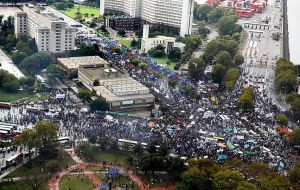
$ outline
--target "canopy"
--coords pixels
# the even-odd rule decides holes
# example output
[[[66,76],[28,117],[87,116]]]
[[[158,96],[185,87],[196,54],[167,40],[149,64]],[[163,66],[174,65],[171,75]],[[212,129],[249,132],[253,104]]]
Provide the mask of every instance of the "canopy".
[[[115,175],[119,174],[119,172],[116,168],[112,168],[111,170],[110,168],[108,174],[111,175]]]
[[[227,155],[219,155],[218,158],[218,160],[226,160],[227,159]]]
[[[234,145],[230,142],[228,140],[226,144],[227,146],[230,150],[234,149]]]
[[[101,189],[106,189],[107,188],[107,184],[101,184]]]

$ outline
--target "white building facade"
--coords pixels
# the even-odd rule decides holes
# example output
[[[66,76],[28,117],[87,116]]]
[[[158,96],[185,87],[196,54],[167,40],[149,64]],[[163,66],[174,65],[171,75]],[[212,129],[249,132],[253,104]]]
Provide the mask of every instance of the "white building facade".
[[[111,11],[109,10],[115,11],[122,12],[130,16],[135,17],[139,17],[143,20],[149,22],[147,23],[156,24],[161,23],[169,26],[176,27],[180,28],[180,35],[182,36],[191,34],[193,17],[193,12],[194,4],[193,0],[101,0],[100,7],[100,14],[103,10],[102,15],[106,11]]]
[[[158,36],[154,38],[148,38],[149,32],[149,27],[148,25],[144,25],[143,30],[143,40],[142,38],[140,53],[148,53],[149,50],[159,45],[163,45],[165,49],[164,49],[166,54],[169,54],[171,50],[175,47],[179,48],[181,52],[183,52],[186,45],[180,42],[176,42],[176,38],[172,37],[162,36]]]
[[[54,16],[52,12],[47,12],[38,7],[28,6],[23,6],[23,12],[18,12],[15,17],[15,34],[17,38],[21,36],[28,36],[35,39],[38,51],[47,51],[55,53],[59,53],[63,52],[67,50],[75,50],[75,36],[76,30],[73,28],[68,26],[65,22]]]

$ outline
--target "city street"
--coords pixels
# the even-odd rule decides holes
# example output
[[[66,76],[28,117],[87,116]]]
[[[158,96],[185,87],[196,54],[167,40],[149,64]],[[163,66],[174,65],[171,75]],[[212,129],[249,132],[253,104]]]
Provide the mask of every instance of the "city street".
[[[289,106],[280,98],[275,90],[275,63],[282,55],[281,42],[282,38],[278,41],[272,39],[272,33],[280,32],[281,22],[281,7],[280,3],[275,3],[275,0],[270,0],[266,9],[262,14],[256,14],[251,18],[248,19],[244,18],[239,20],[239,24],[243,26],[248,35],[247,45],[243,52],[245,59],[245,64],[243,65],[245,72],[245,76],[248,81],[249,79],[249,85],[253,85],[258,87],[260,91],[266,90],[269,98],[271,98],[274,104],[278,105],[281,110],[285,111],[289,109]],[[268,24],[266,24],[266,20],[268,20]]]

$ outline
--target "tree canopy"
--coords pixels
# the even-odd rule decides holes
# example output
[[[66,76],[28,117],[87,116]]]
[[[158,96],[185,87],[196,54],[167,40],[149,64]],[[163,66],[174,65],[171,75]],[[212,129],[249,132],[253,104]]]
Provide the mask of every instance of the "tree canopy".
[[[32,76],[33,76],[37,74],[42,70],[47,68],[48,66],[54,62],[53,58],[51,54],[52,53],[44,52],[39,52],[27,57],[21,62],[20,67],[27,73]]]
[[[295,67],[292,62],[289,61],[282,58],[276,62],[275,79],[277,88],[281,91],[284,90],[284,92],[288,93],[294,91],[295,91],[296,86],[298,85],[297,76],[296,72]]]
[[[14,141],[14,144],[18,144],[27,147],[31,150],[33,148],[38,149],[40,153],[40,155],[46,158],[53,158],[57,156],[58,138],[58,131],[59,127],[55,124],[51,122],[47,121],[39,121],[35,126],[33,129],[28,129],[26,130],[21,134],[16,137]]]
[[[92,112],[99,111],[107,111],[109,107],[108,108],[108,104],[105,99],[100,97],[100,98],[97,99],[90,102],[89,105],[90,108]]]
[[[196,81],[199,81],[200,79],[203,75],[203,73],[205,69],[205,64],[203,60],[204,59],[198,58],[194,58],[189,61],[188,69],[188,73],[190,77]]]

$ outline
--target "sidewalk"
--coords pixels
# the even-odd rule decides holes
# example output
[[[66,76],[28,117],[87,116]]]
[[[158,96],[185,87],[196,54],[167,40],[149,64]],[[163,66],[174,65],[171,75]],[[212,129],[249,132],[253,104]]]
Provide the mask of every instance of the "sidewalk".
[[[70,175],[79,174],[79,172],[74,172],[70,173],[72,170],[76,169],[80,169],[85,170],[83,174],[84,174],[90,178],[96,187],[97,189],[101,184],[101,180],[95,175],[102,172],[96,172],[84,169],[88,168],[90,164],[83,162],[75,153],[74,149],[66,149],[67,153],[68,152],[72,159],[76,161],[76,164],[70,167],[66,170],[60,172],[52,177],[48,184],[49,189],[52,190],[59,190],[59,182],[62,176],[63,176],[69,173]],[[175,186],[159,187],[148,187],[148,184],[146,184],[136,175],[135,175],[133,171],[129,170],[125,167],[119,165],[111,164],[104,164],[106,165],[98,164],[91,164],[94,166],[99,166],[111,168],[116,168],[121,171],[128,174],[128,177],[138,186],[140,190],[175,190]]]

